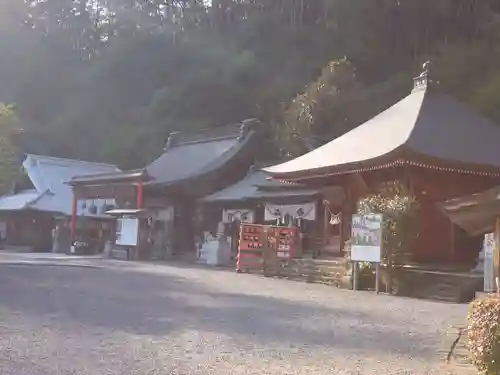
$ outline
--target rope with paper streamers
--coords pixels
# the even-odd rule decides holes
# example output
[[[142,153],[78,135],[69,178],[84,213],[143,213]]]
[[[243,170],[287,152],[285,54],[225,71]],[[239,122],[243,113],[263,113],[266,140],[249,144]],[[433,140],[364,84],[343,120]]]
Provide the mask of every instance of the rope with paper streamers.
[[[324,200],[325,207],[326,207],[329,213],[330,217],[329,224],[333,226],[339,225],[341,222],[341,217],[342,213],[340,212],[339,212],[335,214],[332,212],[329,206],[330,204],[330,202],[326,200]]]

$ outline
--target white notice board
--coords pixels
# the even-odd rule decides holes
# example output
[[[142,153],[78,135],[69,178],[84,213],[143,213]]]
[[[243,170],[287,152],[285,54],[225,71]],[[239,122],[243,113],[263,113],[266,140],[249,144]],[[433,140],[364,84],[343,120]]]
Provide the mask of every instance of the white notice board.
[[[116,240],[116,245],[129,246],[136,246],[138,241],[139,222],[138,218],[130,218],[124,217],[117,219]]]
[[[359,261],[380,263],[382,254],[381,250],[382,246],[382,234],[383,214],[368,214],[364,215],[352,215],[351,252],[351,261]]]

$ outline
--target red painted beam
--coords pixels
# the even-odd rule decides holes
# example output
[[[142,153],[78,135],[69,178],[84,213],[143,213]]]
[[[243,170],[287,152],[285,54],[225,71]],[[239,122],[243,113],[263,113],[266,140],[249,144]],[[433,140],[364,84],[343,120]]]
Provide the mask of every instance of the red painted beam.
[[[143,207],[143,182],[141,179],[138,183],[137,190],[137,209],[142,209]]]

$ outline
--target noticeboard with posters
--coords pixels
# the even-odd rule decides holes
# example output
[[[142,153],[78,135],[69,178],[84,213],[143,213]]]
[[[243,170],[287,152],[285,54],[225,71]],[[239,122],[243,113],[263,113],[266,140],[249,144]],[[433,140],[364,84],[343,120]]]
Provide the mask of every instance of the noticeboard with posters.
[[[379,263],[381,262],[382,254],[383,214],[366,214],[364,215],[353,215],[352,219],[351,234],[351,260],[357,262],[368,262]]]
[[[116,244],[123,246],[137,246],[138,242],[139,226],[139,219],[136,217],[124,217],[117,219],[116,228]]]

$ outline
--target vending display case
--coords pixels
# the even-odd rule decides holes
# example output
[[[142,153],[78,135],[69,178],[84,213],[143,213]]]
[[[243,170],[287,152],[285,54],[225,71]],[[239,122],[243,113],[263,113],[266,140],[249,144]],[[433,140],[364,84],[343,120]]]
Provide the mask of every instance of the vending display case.
[[[239,249],[246,251],[262,251],[265,242],[267,237],[265,234],[266,226],[261,225],[251,224],[242,223],[240,227],[240,232]]]
[[[294,257],[296,248],[298,241],[297,234],[298,236],[298,228],[286,228],[276,227],[275,229],[277,257],[281,259],[290,259]]]
[[[266,259],[292,259],[295,255],[299,242],[298,228],[294,227],[291,228],[242,223],[240,229],[240,235],[236,270],[239,272],[257,269],[261,270]]]

